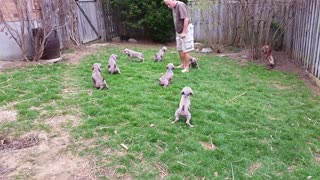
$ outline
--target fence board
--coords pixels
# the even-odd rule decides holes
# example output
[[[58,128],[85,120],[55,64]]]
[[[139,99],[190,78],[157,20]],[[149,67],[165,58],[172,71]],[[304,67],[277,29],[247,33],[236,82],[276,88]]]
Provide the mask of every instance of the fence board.
[[[313,56],[315,63],[314,69],[314,73],[313,74],[318,78],[320,78],[320,48],[320,20],[319,18],[315,18],[317,19],[317,27],[315,39],[316,41],[314,49],[315,49],[314,56]],[[320,17],[320,2],[316,0],[316,4],[317,16],[315,17]]]
[[[95,2],[86,2],[78,1],[79,8],[78,9],[79,28],[80,34],[80,38],[83,43],[89,42],[95,40],[99,38],[99,34],[97,30],[98,28],[97,18]]]
[[[274,29],[266,28],[278,23],[282,29],[276,33],[283,38],[280,40],[283,45],[283,49],[294,58],[296,62],[300,64],[308,71],[318,78],[320,77],[320,2],[316,0],[295,1],[289,0],[251,0],[245,1],[231,0],[227,1],[223,0],[191,0],[188,4],[191,10],[191,14],[195,28],[195,41],[203,41],[207,42],[210,38],[214,44],[232,44],[236,45],[243,44],[246,36],[254,37],[258,39],[259,44],[270,44],[277,40],[274,35]],[[246,25],[240,24],[246,15],[251,15],[252,19],[248,21]],[[246,6],[243,6],[242,2],[247,2]],[[205,4],[204,7],[201,2]]]

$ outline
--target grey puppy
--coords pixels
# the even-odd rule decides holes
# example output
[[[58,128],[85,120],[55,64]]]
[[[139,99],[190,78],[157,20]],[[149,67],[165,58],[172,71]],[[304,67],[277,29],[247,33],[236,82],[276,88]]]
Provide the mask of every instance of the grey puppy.
[[[164,86],[162,87],[167,87],[171,82],[174,75],[173,70],[174,69],[176,68],[174,67],[173,63],[169,63],[166,67],[167,70],[166,73],[161,76],[161,78],[159,78],[159,85]]]
[[[119,57],[115,54],[112,54],[109,59],[108,62],[108,69],[109,73],[114,74],[112,73],[117,73],[121,74],[120,70],[117,64],[116,63],[116,62],[118,58]]]
[[[157,62],[162,61],[164,59],[164,55],[167,50],[167,47],[165,46],[163,47],[158,51],[154,57],[154,61]]]
[[[107,90],[108,88],[109,90],[109,87],[105,79],[102,77],[101,72],[101,64],[99,63],[95,63],[94,65],[93,63],[92,70],[92,78],[94,86],[100,90],[104,88],[105,86]]]
[[[199,69],[199,66],[197,58],[193,57],[191,57],[190,60],[189,69],[193,68],[191,67]]]
[[[128,55],[130,57],[130,61],[132,61],[132,58],[137,58],[141,60],[143,61],[141,62],[144,62],[144,58],[142,53],[141,52],[137,52],[126,48],[124,51],[124,53]]]
[[[175,120],[171,123],[175,123],[179,120],[180,116],[182,116],[186,117],[186,124],[190,127],[194,127],[194,126],[190,124],[191,116],[190,107],[191,105],[190,96],[193,95],[193,92],[191,88],[187,86],[183,88],[181,92],[182,95],[179,106],[175,113]]]

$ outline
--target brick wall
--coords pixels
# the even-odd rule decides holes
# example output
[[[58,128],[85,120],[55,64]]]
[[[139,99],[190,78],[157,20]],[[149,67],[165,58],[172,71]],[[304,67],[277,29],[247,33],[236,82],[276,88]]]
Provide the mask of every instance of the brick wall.
[[[25,12],[26,7],[27,9],[27,4],[23,4],[21,8],[14,2],[18,0],[0,0],[0,22],[4,21],[7,22],[21,21],[20,20],[19,16],[24,17],[26,17]],[[30,6],[29,8],[31,12],[32,19],[39,19],[40,11],[40,7],[38,1],[40,0],[26,0],[29,1],[28,5]]]

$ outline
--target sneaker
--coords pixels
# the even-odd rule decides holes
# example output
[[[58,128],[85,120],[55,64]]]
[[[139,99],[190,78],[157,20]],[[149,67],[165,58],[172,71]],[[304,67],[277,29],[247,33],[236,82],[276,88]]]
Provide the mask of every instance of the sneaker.
[[[176,67],[178,69],[181,68],[179,69],[183,68],[183,65],[180,65]]]
[[[181,71],[181,72],[186,73],[184,72],[189,72],[189,69],[186,68]]]

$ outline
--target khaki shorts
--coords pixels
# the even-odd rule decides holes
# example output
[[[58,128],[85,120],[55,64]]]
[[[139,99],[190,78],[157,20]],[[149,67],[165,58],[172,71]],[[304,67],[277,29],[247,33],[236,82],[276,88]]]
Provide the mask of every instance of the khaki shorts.
[[[176,41],[177,49],[178,51],[189,52],[193,50],[194,50],[194,32],[193,25],[190,23],[187,28],[186,35],[186,37],[185,38],[181,38],[181,34],[177,33],[176,34]]]

